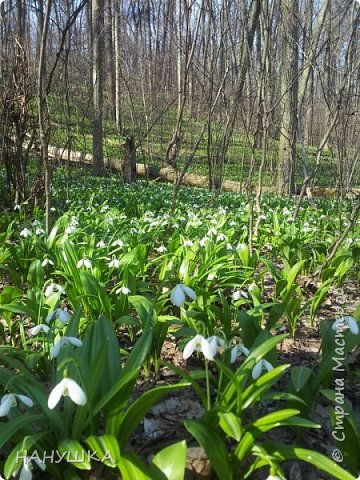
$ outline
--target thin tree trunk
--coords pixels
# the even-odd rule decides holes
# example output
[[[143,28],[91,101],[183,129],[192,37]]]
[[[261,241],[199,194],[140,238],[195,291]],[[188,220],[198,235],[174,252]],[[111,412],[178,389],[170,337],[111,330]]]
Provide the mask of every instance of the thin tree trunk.
[[[104,170],[103,147],[103,101],[104,79],[103,69],[104,69],[104,0],[92,0],[92,38],[93,42],[92,55],[93,105],[93,171],[94,175],[99,176],[103,174]]]

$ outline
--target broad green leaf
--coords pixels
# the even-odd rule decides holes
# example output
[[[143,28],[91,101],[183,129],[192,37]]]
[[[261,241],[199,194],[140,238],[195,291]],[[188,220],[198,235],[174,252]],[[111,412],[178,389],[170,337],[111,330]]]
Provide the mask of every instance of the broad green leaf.
[[[357,480],[354,476],[344,470],[336,463],[320,453],[307,449],[289,446],[278,443],[274,446],[271,442],[266,443],[267,449],[270,453],[277,456],[283,460],[288,460],[292,459],[304,461],[313,465],[317,468],[329,474],[333,477],[339,480]]]
[[[156,454],[152,461],[165,476],[167,480],[183,480],[185,476],[186,458],[186,444],[185,440],[166,447]]]
[[[218,412],[217,414],[219,418],[219,425],[226,435],[235,440],[239,442],[242,434],[242,430],[241,419],[231,412]]]
[[[89,460],[87,452],[78,441],[70,439],[63,439],[58,445],[58,449],[61,454],[65,453],[65,460],[72,464],[77,468],[81,470],[91,470],[91,464]]]
[[[303,366],[296,366],[291,368],[290,374],[291,378],[291,381],[296,391],[296,392],[300,392],[301,389],[306,385],[310,378],[313,372],[310,368]]]
[[[156,402],[165,395],[173,391],[189,386],[189,383],[183,383],[181,384],[169,385],[153,388],[145,392],[133,402],[124,415],[124,417],[120,429],[121,430],[119,443],[121,448],[124,448],[129,439],[144,417]]]
[[[233,475],[231,465],[227,448],[221,436],[211,427],[205,424],[195,420],[186,420],[184,423],[186,428],[194,437],[206,453],[215,472],[220,480],[233,480]]]
[[[115,436],[109,435],[105,435],[97,436],[91,435],[85,440],[88,445],[97,456],[104,464],[110,467],[114,467],[119,461],[121,457],[119,445],[117,440]]]

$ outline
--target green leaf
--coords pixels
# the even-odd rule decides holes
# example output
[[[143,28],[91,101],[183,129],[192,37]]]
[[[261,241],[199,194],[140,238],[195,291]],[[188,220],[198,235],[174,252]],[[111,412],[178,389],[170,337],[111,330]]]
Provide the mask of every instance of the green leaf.
[[[158,480],[158,477],[154,478],[154,476],[150,473],[149,469],[145,466],[137,455],[133,453],[125,452],[121,457],[117,465],[121,473],[122,480]],[[167,480],[163,475],[161,480]]]
[[[268,446],[267,450],[274,455],[278,456],[281,460],[288,460],[292,459],[301,460],[311,464],[335,478],[339,480],[357,480],[354,476],[342,469],[338,464],[319,453],[311,450],[295,447],[288,446],[278,443],[274,446],[271,442],[265,444]]]
[[[303,366],[296,366],[291,368],[291,380],[292,384],[297,392],[301,392],[300,391],[308,382],[313,372],[310,368]]]
[[[231,412],[218,412],[219,424],[221,428],[227,436],[236,440],[236,441],[240,441],[241,436],[242,432],[241,419]]]
[[[1,423],[0,442],[0,450],[7,442],[12,441],[13,437],[21,432],[23,428],[27,427],[30,423],[34,422],[40,424],[45,421],[44,415],[31,415],[27,414],[27,415],[22,416],[12,419],[5,423]]]
[[[81,470],[91,470],[91,464],[88,458],[87,452],[78,441],[69,439],[63,439],[58,445],[58,449],[61,454],[65,454],[65,459],[77,468]]]
[[[27,278],[29,285],[35,285],[39,287],[41,289],[44,283],[44,270],[42,266],[41,262],[39,259],[35,259],[30,265],[28,273]]]
[[[187,429],[194,437],[206,453],[215,472],[220,480],[232,480],[233,478],[232,470],[228,452],[225,443],[221,437],[214,429],[207,425],[195,420],[186,420],[184,423]]]
[[[160,471],[163,472],[167,480],[183,480],[185,476],[186,458],[186,444],[185,440],[172,445],[166,447],[156,454],[152,461],[153,464],[157,466]]]
[[[137,399],[133,402],[124,415],[124,417],[120,427],[121,431],[119,443],[120,443],[120,448],[124,448],[127,442],[133,433],[147,413],[158,400],[168,393],[190,385],[190,383],[181,383],[183,384],[168,385],[151,389],[145,392]]]
[[[117,440],[115,436],[109,435],[104,435],[98,436],[90,435],[85,441],[101,461],[106,465],[110,467],[114,467],[119,461],[121,457],[120,452],[120,448]]]

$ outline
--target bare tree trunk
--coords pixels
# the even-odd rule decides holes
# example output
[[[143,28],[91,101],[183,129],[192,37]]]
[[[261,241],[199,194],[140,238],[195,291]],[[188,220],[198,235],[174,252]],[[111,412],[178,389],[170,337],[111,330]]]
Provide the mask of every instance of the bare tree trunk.
[[[119,135],[122,133],[122,123],[121,100],[121,69],[120,46],[120,17],[122,10],[115,10],[113,14],[114,20],[114,40],[115,62],[115,116],[116,128]],[[120,4],[120,9],[122,6],[122,1]]]
[[[46,48],[48,37],[52,0],[47,0],[43,28],[41,36],[41,41],[39,61],[38,72],[38,100],[39,122],[39,131],[41,147],[41,154],[44,166],[45,180],[45,225],[46,233],[49,235],[51,223],[50,213],[51,201],[51,168],[48,153],[48,141],[47,108],[46,98],[45,77],[46,55]]]
[[[298,0],[282,0],[281,7],[282,7],[283,31],[281,77],[281,104],[282,116],[280,130],[278,175],[277,184],[278,182],[278,193],[284,195],[291,195],[296,192],[295,181],[296,155],[296,133],[297,111],[298,79],[298,23],[299,5]]]
[[[93,174],[97,176],[102,175],[104,170],[103,147],[103,104],[104,76],[103,72],[104,66],[104,0],[92,0],[92,38],[93,42],[92,55],[93,103]]]

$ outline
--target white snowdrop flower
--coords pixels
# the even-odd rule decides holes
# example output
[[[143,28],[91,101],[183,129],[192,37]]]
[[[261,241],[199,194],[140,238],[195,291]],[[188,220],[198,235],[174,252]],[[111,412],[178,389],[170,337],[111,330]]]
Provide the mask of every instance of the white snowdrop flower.
[[[184,247],[192,247],[194,244],[192,240],[188,239],[184,239],[182,243]]]
[[[72,234],[76,232],[77,231],[77,227],[74,225],[70,225],[65,229],[65,233],[68,234]]]
[[[283,210],[283,214],[287,216],[287,215],[291,215],[291,212],[289,211],[287,207],[286,206]]]
[[[243,354],[247,357],[250,353],[249,349],[248,349],[245,347],[240,345],[236,345],[231,349],[231,353],[230,362],[232,365],[236,360],[239,355]]]
[[[110,208],[109,205],[108,206],[107,204],[103,206],[100,211],[102,212],[100,213],[106,213],[109,209]]]
[[[57,308],[54,312],[55,315],[58,320],[64,325],[68,323],[71,316],[67,311],[61,308]]]
[[[183,356],[184,360],[188,359],[192,355],[194,351],[201,351],[206,359],[212,361],[214,358],[213,348],[208,341],[203,336],[198,334],[194,338],[189,341],[185,347],[183,352]]]
[[[359,329],[358,324],[355,318],[351,316],[345,316],[341,318],[339,318],[333,323],[332,328],[335,331],[345,329],[343,328],[348,327],[351,332],[355,335],[359,334]]]
[[[77,263],[77,268],[80,268],[84,266],[85,268],[89,269],[93,266],[92,265],[91,261],[87,258],[81,258]]]
[[[266,369],[269,373],[272,369],[273,371],[273,365],[272,367],[271,363],[264,359],[263,359],[256,363],[252,370],[252,378],[255,380],[259,378],[261,374],[263,369]]]
[[[112,245],[113,247],[117,246],[122,247],[124,246],[124,242],[120,239],[116,240],[112,243]]]
[[[163,245],[161,245],[155,250],[160,253],[165,253],[167,250],[167,248]]]
[[[210,241],[210,238],[206,236],[202,238],[199,242],[200,246],[203,247],[205,246],[206,242]]]
[[[262,214],[261,216],[260,214],[258,218],[261,220],[266,220],[266,216]]]
[[[21,208],[21,206],[17,204],[14,206],[14,211],[20,210]]]
[[[46,467],[45,463],[37,456],[32,456],[30,457],[25,457],[23,460],[23,465],[20,472],[19,479],[20,480],[32,480],[32,471],[33,469],[32,462],[33,460],[42,471],[45,471]],[[13,473],[13,477],[16,477],[18,473],[18,469]]]
[[[56,210],[56,208],[55,207],[51,207],[50,210],[51,212],[55,212]]]
[[[24,238],[31,237],[32,235],[32,231],[25,227],[25,228],[21,230],[20,235],[20,236]]]
[[[304,233],[308,233],[312,231],[312,228],[310,227],[304,227],[303,230]]]
[[[227,243],[226,248],[228,250],[232,250],[233,248],[232,244],[231,243]]]
[[[108,263],[109,268],[119,268],[120,266],[120,261],[118,259],[114,258]]]
[[[121,286],[123,287],[118,288],[115,293],[118,294],[123,293],[121,294],[128,295],[131,293],[131,292],[129,288],[125,286]]]
[[[241,252],[247,249],[248,248],[247,244],[239,242],[236,247],[236,249],[240,251]]]
[[[237,222],[233,220],[229,222],[229,225],[232,226],[236,226],[237,224]]]
[[[213,227],[209,229],[208,234],[208,235],[212,235],[217,236],[217,232],[216,228]]]
[[[178,284],[172,289],[170,297],[172,303],[178,307],[180,307],[184,304],[185,300],[185,295],[189,296],[192,300],[196,300],[196,295],[194,291],[189,287],[185,285],[181,284]]]
[[[5,394],[2,398],[0,404],[0,417],[7,416],[10,411],[11,408],[17,405],[17,399],[19,399],[22,403],[31,408],[33,406],[33,402],[32,399],[25,395],[9,393],[10,394]]]
[[[35,219],[32,223],[32,226],[35,227],[41,226],[41,222],[39,220]]]
[[[219,242],[220,241],[224,241],[226,238],[226,236],[222,233],[221,233],[217,236],[216,240]]]
[[[225,343],[223,339],[215,335],[214,335],[212,336],[211,336],[206,339],[210,346],[212,352],[214,357],[216,355],[218,347],[223,348],[225,348]]]
[[[41,266],[42,265],[44,267],[48,265],[50,265],[54,266],[54,262],[50,259],[46,257],[42,262]]]
[[[69,343],[77,347],[81,347],[82,345],[82,341],[76,337],[72,337],[62,336],[54,345],[51,349],[50,352],[50,356],[55,359],[58,355],[60,351],[60,349]]]
[[[62,396],[69,396],[72,401],[76,404],[82,406],[86,404],[86,397],[85,393],[81,387],[75,381],[70,378],[65,378],[58,384],[57,384],[51,392],[48,399],[48,409],[54,409],[60,400]]]
[[[54,283],[53,283],[49,285],[45,288],[44,295],[46,297],[48,297],[54,293],[59,292],[62,294],[65,294],[65,291],[61,285]]]
[[[97,248],[104,248],[106,245],[104,241],[102,240],[100,240],[96,245]]]
[[[242,290],[235,290],[232,296],[234,301],[238,301],[240,298],[244,298],[248,299],[249,297],[248,293]]]
[[[45,235],[45,231],[40,227],[38,227],[37,229],[36,227],[35,233],[38,237],[39,236]]]
[[[217,276],[215,272],[210,272],[207,277],[207,280],[212,281],[210,280],[214,280]]]
[[[35,336],[39,333],[42,332],[46,334],[49,332],[50,328],[48,325],[44,324],[40,324],[32,328],[31,329],[30,331],[31,335]]]

